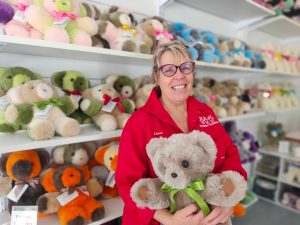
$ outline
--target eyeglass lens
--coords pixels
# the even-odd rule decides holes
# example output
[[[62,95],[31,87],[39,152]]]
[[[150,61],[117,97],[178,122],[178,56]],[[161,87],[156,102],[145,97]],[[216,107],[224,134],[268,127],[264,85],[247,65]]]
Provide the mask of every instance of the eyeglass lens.
[[[186,75],[192,72],[193,72],[194,68],[194,63],[192,62],[185,62],[178,66],[172,64],[168,64],[161,66],[161,70],[164,75],[167,76],[173,76],[176,72],[178,67],[182,73]]]

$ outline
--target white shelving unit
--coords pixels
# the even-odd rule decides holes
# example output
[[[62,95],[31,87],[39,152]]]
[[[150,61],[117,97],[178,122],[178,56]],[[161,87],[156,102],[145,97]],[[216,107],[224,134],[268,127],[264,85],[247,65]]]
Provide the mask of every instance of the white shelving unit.
[[[288,209],[295,212],[300,213],[300,211],[290,208],[286,206],[281,203],[281,193],[283,186],[288,186],[300,189],[300,184],[292,182],[286,181],[284,178],[283,173],[285,172],[287,160],[297,161],[300,162],[300,158],[296,158],[289,154],[285,154],[281,153],[274,149],[270,150],[262,149],[259,150],[261,154],[273,156],[278,157],[280,161],[279,166],[279,173],[276,177],[265,174],[261,172],[256,171],[254,172],[254,176],[258,176],[266,178],[275,182],[276,184],[276,189],[274,199],[274,201],[262,196],[257,196],[261,199],[266,200],[284,208]]]

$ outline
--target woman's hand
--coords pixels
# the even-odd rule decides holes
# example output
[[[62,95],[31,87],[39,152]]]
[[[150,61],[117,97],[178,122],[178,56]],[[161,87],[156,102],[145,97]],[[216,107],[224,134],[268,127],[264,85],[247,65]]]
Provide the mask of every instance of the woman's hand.
[[[214,206],[214,207],[211,213],[204,219],[203,224],[204,225],[216,225],[222,223],[224,223],[229,219],[233,212],[233,208],[226,208],[218,206]]]
[[[166,209],[156,210],[156,212],[154,216],[154,219],[158,220],[160,222],[165,225],[202,225],[204,220],[204,215],[201,210],[199,212],[199,207],[194,204],[192,204],[188,206],[175,212],[175,214],[171,215]]]
[[[171,224],[174,225],[199,225],[203,223],[204,219],[204,215],[202,211],[199,211],[199,207],[194,204],[192,204],[180,210],[176,211],[176,213],[172,216],[172,220]]]

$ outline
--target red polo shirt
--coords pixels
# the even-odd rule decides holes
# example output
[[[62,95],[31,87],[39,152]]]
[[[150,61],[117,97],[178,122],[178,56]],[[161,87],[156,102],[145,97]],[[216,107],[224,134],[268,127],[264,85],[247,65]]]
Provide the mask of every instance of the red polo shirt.
[[[177,126],[171,117],[163,107],[159,99],[155,90],[153,90],[146,104],[131,116],[122,132],[119,149],[118,161],[118,165],[116,173],[116,181],[120,195],[125,203],[122,221],[122,225],[160,225],[153,217],[155,210],[143,209],[137,208],[130,196],[130,190],[133,184],[141,178],[153,178],[157,177],[152,167],[151,162],[146,153],[146,145],[151,138],[164,137],[168,137],[176,133],[183,133],[181,129]],[[247,179],[247,175],[241,165],[238,150],[229,137],[222,126],[219,122],[211,108],[190,96],[187,101],[188,121],[189,131],[197,130],[205,132],[211,136],[215,142],[217,147],[217,156],[215,162],[215,166],[212,172],[219,173],[228,170],[233,170],[239,172]]]

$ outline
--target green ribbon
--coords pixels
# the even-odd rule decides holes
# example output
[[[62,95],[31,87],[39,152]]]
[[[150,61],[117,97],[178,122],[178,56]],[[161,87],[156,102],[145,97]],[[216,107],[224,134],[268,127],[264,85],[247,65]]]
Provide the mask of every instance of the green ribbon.
[[[205,186],[203,182],[205,181],[206,177],[202,177],[204,178],[200,178],[194,182],[190,183],[187,187],[182,190],[180,189],[173,188],[169,185],[165,183],[161,188],[160,190],[163,192],[169,192],[170,204],[170,212],[173,213],[176,211],[176,204],[174,198],[174,197],[179,191],[183,191],[196,202],[203,212],[206,217],[210,212],[210,210],[207,204],[202,197],[197,191],[204,190]]]
[[[32,104],[38,108],[38,109],[43,110],[49,105],[63,106],[63,102],[56,98],[52,98],[48,99],[50,100],[44,101],[34,103]]]

